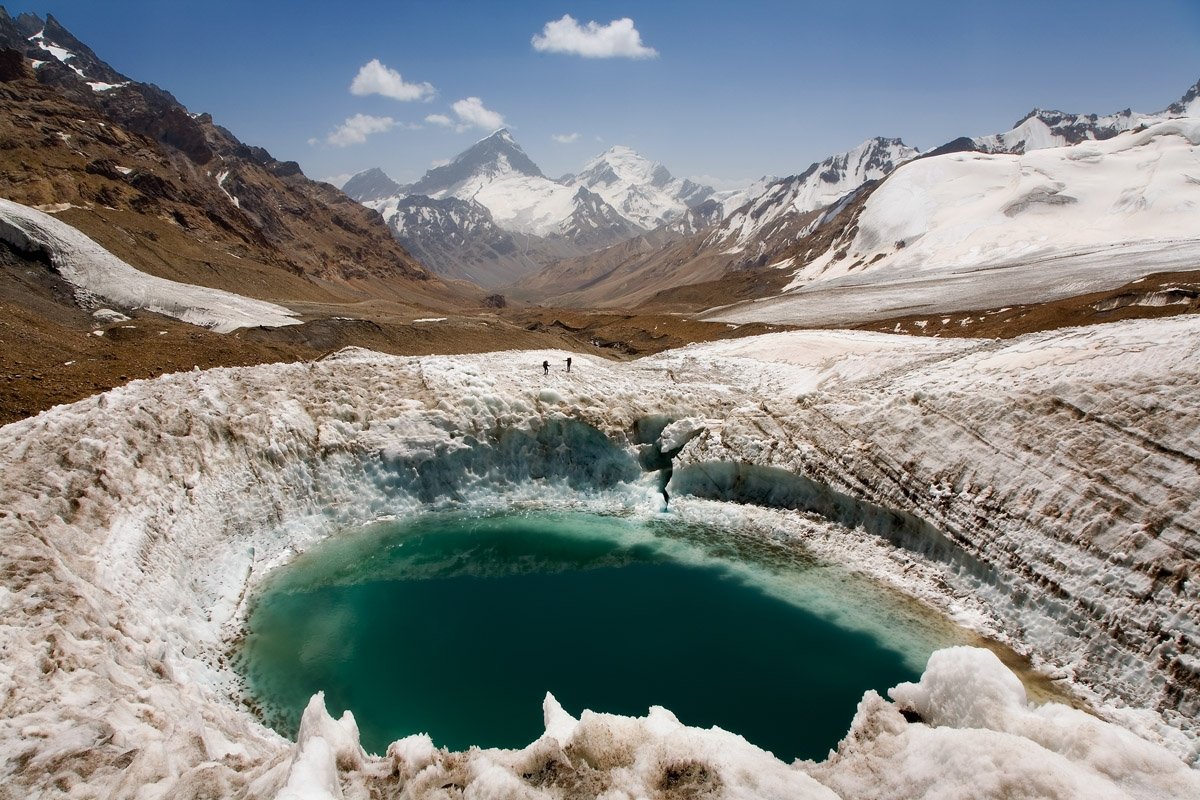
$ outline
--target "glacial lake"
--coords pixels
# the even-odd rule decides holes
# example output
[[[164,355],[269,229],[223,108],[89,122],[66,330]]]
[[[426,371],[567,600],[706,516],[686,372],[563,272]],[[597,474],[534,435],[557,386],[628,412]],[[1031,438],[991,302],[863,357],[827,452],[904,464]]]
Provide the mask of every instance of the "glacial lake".
[[[429,733],[437,746],[522,748],[543,734],[542,701],[548,691],[576,718],[584,709],[643,717],[652,704],[667,707],[686,725],[730,730],[781,758],[824,758],[846,732],[862,694],[917,678],[930,651],[959,642],[956,629],[860,576],[807,557],[797,544],[662,518],[646,520],[565,512],[476,516],[445,514],[374,525],[332,537],[269,576],[252,602],[235,662],[266,723],[293,738],[310,695],[322,689],[331,715],[353,710],[366,750],[382,754],[390,742],[413,733]]]

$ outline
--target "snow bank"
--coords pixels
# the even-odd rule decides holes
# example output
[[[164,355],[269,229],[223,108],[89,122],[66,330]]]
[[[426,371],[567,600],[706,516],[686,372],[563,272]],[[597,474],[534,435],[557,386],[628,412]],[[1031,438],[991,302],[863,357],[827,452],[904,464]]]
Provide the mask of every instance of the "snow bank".
[[[1082,711],[1057,704],[1030,705],[1019,680],[988,650],[962,647],[934,652],[919,684],[901,684],[889,692],[897,705],[889,705],[875,692],[868,692],[859,706],[849,734],[829,760],[812,767],[813,775],[845,797],[897,798],[928,797],[982,798],[1023,797],[1069,800],[1073,798],[1153,798],[1195,796],[1200,790],[1200,776],[1161,749],[1116,726],[1107,724]],[[921,721],[910,724],[900,712],[915,713]]]
[[[1115,286],[1154,272],[1194,268],[1200,253],[1195,221],[1200,204],[1200,125],[1199,119],[1172,119],[1105,140],[1027,152],[1023,155],[956,153],[912,161],[898,168],[866,201],[851,241],[839,241],[800,268],[780,297],[718,310],[710,318],[735,323],[755,321],[832,324],[851,316],[872,318],[1042,301]]]
[[[1005,796],[1195,797],[1196,722],[1197,534],[1191,527],[1200,497],[1200,319],[1180,317],[1024,337],[1013,341],[956,343],[849,333],[813,333],[692,347],[625,365],[575,355],[572,373],[541,374],[542,352],[400,359],[353,348],[319,362],[193,372],[140,381],[0,429],[0,779],[17,794],[54,796],[422,797],[458,787],[471,796]],[[259,725],[241,703],[227,656],[248,597],[269,570],[344,527],[430,508],[566,507],[654,516],[662,506],[657,478],[639,465],[638,427],[661,452],[676,449],[671,513],[760,519],[805,536],[824,503],[853,522],[815,535],[824,551],[1007,639],[1093,693],[1095,718],[1060,707],[1031,707],[997,666],[976,655],[938,657],[917,686],[896,687],[896,705],[868,693],[838,754],[819,764],[783,765],[728,732],[686,729],[663,709],[638,719],[568,713],[547,701],[547,734],[523,750],[446,753],[424,737],[408,737],[378,756],[361,753],[351,717],[334,722],[314,699],[295,745]],[[710,466],[720,504],[688,498],[681,475]],[[765,477],[779,479],[774,493],[745,495]],[[899,707],[919,713],[923,722],[906,722]]]
[[[241,327],[265,326],[270,327],[299,324],[292,311],[282,306],[220,290],[171,281],[143,273],[118,258],[76,229],[47,214],[11,201],[0,199],[0,239],[23,251],[44,253],[64,279],[76,288],[77,298],[84,304],[106,301],[124,308],[142,308],[225,333]]]

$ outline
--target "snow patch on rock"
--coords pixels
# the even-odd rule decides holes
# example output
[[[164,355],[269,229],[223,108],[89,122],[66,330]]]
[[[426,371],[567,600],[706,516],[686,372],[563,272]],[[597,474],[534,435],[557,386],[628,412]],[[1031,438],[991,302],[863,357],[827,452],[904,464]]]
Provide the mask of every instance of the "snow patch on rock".
[[[45,213],[5,199],[0,199],[0,238],[20,251],[44,254],[63,278],[75,287],[78,300],[87,306],[104,300],[125,308],[142,308],[225,333],[241,327],[299,325],[294,312],[280,305],[248,298],[231,292],[172,281],[141,272],[115,256],[81,232]]]

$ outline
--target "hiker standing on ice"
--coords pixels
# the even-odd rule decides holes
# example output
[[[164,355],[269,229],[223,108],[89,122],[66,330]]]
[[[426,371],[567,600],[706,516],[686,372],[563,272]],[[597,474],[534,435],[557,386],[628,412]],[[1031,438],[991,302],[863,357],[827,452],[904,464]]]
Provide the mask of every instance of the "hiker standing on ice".
[[[566,372],[570,373],[571,369],[572,359],[573,358],[570,357],[566,358]]]
[[[549,364],[548,360],[544,360],[543,363],[544,374],[548,376]]]

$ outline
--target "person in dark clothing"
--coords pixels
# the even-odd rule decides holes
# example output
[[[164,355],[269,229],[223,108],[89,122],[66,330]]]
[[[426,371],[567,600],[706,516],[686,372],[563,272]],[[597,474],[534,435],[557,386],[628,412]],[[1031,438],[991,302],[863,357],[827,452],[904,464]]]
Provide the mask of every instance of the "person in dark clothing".
[[[572,359],[573,358],[569,357],[566,360],[566,371],[569,373],[571,370]]]
[[[544,360],[543,363],[544,374],[548,374],[549,367],[549,363],[548,360]]]

